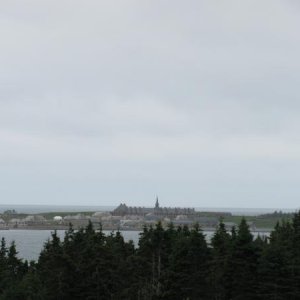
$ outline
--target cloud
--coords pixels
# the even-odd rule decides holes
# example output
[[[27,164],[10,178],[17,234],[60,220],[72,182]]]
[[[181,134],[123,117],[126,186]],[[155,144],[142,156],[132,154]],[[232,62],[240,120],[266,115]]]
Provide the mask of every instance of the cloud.
[[[288,171],[295,175],[291,162],[296,166],[299,161],[299,67],[299,8],[295,1],[191,1],[187,4],[180,1],[165,2],[157,1],[118,1],[114,2],[96,1],[45,1],[27,0],[22,2],[11,0],[1,2],[0,23],[1,47],[0,54],[0,164],[11,164],[10,171],[16,174],[20,164],[44,164],[48,166],[40,173],[49,175],[49,183],[58,179],[48,174],[51,162],[65,175],[59,179],[65,183],[72,174],[64,164],[78,164],[78,174],[84,171],[92,182],[99,176],[103,179],[108,173],[100,170],[98,175],[88,168],[93,162],[112,170],[111,181],[116,185],[128,175],[128,186],[142,178],[146,179],[140,185],[141,191],[137,198],[145,196],[151,189],[147,182],[155,182],[153,189],[166,183],[165,195],[171,203],[176,190],[182,196],[201,192],[186,182],[195,182],[195,176],[203,177],[215,168],[215,160],[226,165],[227,176],[239,183],[244,170],[257,175],[257,171],[250,165],[265,166],[271,161],[276,166],[286,164],[282,177],[275,175],[273,170],[256,177],[269,177],[274,185],[283,180],[282,196],[292,188],[283,177]],[[205,186],[213,186],[214,180],[226,194],[224,171],[223,177],[210,176]],[[271,195],[257,183],[252,187],[266,196],[265,206],[271,205]],[[219,205],[219,196],[204,188],[203,195]],[[165,163],[169,165],[156,182],[155,168]],[[197,171],[181,176],[189,165],[200,167]],[[237,203],[243,191],[239,190],[233,197],[228,203]],[[4,173],[0,176],[9,187],[13,184],[13,175],[9,180]],[[240,169],[230,169],[228,161],[237,161]],[[104,194],[109,200],[112,192],[109,188]],[[82,179],[84,192],[88,184]],[[179,189],[177,180],[185,182]],[[166,184],[168,178],[177,184]],[[290,206],[296,203],[290,195]],[[179,166],[175,173],[171,166]],[[132,164],[136,172],[130,172]],[[128,189],[124,197],[130,197]],[[254,207],[262,202],[254,202]],[[94,188],[96,195],[100,191]]]

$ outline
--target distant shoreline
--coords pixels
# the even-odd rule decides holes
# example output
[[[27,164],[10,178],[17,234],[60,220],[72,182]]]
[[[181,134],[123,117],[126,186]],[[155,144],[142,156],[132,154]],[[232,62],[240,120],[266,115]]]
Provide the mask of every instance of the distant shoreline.
[[[102,205],[104,206],[98,205],[40,205],[36,204],[32,205],[28,204],[24,205],[12,204],[0,204],[0,214],[6,210],[11,209],[15,209],[18,213],[31,214],[38,214],[56,212],[58,213],[63,212],[69,212],[78,213],[84,211],[88,212],[105,211],[111,211],[117,207],[117,205]],[[293,213],[299,210],[299,208],[252,208],[230,207],[200,207],[195,206],[195,211],[206,212],[229,212],[233,214],[231,215],[238,216],[242,215],[245,216],[256,216],[262,214],[271,213],[275,211],[281,211],[284,213]]]
[[[34,230],[40,231],[43,230],[47,231],[64,230],[68,230],[69,226],[55,226],[57,227],[49,226],[50,227],[44,226],[30,226],[26,227],[10,228],[3,229],[5,228],[0,228],[0,232],[3,231],[8,231],[12,230],[15,231]],[[141,232],[142,230],[133,228],[119,229],[111,228],[113,229],[106,228],[102,230],[105,231],[124,231]],[[252,233],[269,233],[274,229],[272,228],[258,228],[254,230],[251,230]],[[217,229],[216,228],[210,227],[201,227],[201,230],[205,232],[213,232]],[[74,229],[77,230],[79,229]]]

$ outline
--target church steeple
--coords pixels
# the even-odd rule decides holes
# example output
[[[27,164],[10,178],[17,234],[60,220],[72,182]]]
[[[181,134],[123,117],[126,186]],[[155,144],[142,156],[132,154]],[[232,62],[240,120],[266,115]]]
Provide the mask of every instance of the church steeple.
[[[156,210],[160,208],[159,207],[158,196],[156,196],[156,200],[155,207]]]

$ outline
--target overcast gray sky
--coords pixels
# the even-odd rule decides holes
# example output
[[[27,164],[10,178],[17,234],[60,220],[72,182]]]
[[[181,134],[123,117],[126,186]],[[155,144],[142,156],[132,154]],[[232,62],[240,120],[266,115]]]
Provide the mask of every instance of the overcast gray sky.
[[[118,205],[121,201],[133,205],[153,205],[155,194],[159,194],[161,205],[172,206],[270,207],[299,208],[300,190],[300,58],[300,6],[297,0],[176,1],[146,1],[10,0],[0,0],[0,200],[2,204],[47,204]]]

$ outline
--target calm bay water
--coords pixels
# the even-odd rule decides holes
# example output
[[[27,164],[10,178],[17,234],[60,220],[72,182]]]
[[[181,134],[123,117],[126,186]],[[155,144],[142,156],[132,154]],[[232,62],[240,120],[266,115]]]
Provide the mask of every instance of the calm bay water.
[[[4,237],[8,245],[13,241],[15,241],[19,257],[29,260],[37,260],[45,242],[51,237],[51,230],[2,230],[0,233],[0,238]],[[132,240],[137,246],[139,237],[139,231],[121,231],[125,241]],[[212,238],[213,232],[211,231],[205,231],[204,233],[208,241]],[[57,233],[60,238],[63,238],[65,231],[63,230],[58,230]],[[268,236],[270,232],[261,232],[260,235]],[[110,234],[111,231],[104,231],[105,234]],[[253,233],[255,236],[259,233]]]

